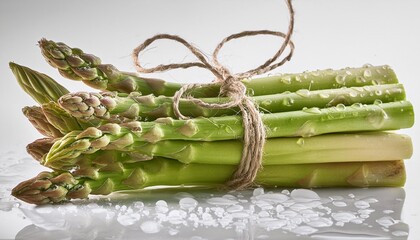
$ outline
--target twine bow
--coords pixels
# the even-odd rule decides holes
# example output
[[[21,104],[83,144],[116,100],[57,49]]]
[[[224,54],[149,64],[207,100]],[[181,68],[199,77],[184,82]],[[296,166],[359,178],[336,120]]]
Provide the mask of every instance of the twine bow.
[[[186,98],[198,105],[205,108],[222,109],[237,107],[241,110],[244,131],[243,140],[243,148],[241,160],[230,180],[226,183],[226,187],[233,189],[242,189],[250,186],[253,182],[258,172],[262,165],[263,149],[265,142],[266,135],[264,126],[258,108],[252,100],[246,94],[246,86],[240,81],[242,79],[266,73],[282,65],[291,59],[294,49],[294,45],[291,39],[294,26],[294,11],[290,0],[286,0],[290,16],[288,31],[286,34],[280,32],[267,30],[245,31],[231,35],[225,38],[218,44],[213,53],[211,62],[209,62],[204,54],[197,48],[179,36],[167,34],[158,34],[146,40],[133,50],[132,55],[136,70],[141,73],[152,73],[181,68],[200,67],[211,71],[216,78],[212,83],[204,84],[194,83],[185,85],[173,95],[173,107],[175,115],[180,119],[189,119],[179,111],[179,103],[181,98]],[[272,35],[285,38],[279,50],[269,59],[266,62],[254,69],[241,73],[232,74],[229,70],[218,61],[218,55],[224,44],[231,40],[256,35]],[[175,41],[181,43],[195,55],[199,61],[183,63],[161,64],[155,67],[147,68],[142,67],[139,61],[139,53],[145,49],[153,42],[162,39],[166,39]],[[220,95],[229,97],[230,101],[223,103],[206,103],[199,99],[187,95],[188,92],[195,88],[214,84],[220,84]],[[289,52],[280,62],[274,63],[284,52],[289,45]]]

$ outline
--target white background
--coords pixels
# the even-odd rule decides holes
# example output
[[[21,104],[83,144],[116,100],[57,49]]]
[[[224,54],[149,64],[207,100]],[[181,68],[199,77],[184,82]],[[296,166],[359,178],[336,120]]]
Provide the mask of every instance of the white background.
[[[101,57],[104,63],[111,63],[121,70],[134,71],[130,55],[133,48],[145,39],[157,33],[177,34],[194,43],[206,53],[211,53],[216,44],[227,35],[244,30],[268,29],[286,31],[288,19],[285,3],[280,0],[259,1],[255,0],[176,0],[79,1],[61,1],[1,0],[0,5],[0,98],[1,105],[0,144],[1,152],[17,148],[23,151],[26,144],[40,137],[21,113],[21,107],[36,103],[20,89],[8,67],[9,60],[27,66],[50,75],[72,91],[89,90],[82,83],[65,80],[43,60],[36,42],[43,37],[57,41],[61,41]],[[292,61],[273,72],[301,72],[307,70],[330,68],[357,67],[367,63],[375,65],[388,64],[395,70],[399,79],[406,87],[407,95],[417,110],[420,103],[418,77],[420,46],[420,2],[413,0],[320,0],[314,1],[294,0],[296,22],[293,40],[296,45],[296,51]],[[255,37],[248,40],[239,40],[228,45],[221,53],[221,60],[234,71],[242,71],[256,66],[274,53],[280,44],[279,39],[268,37]],[[405,189],[407,195],[403,218],[410,226],[410,239],[420,239],[418,198],[419,199],[418,183],[419,156],[415,149],[419,149],[418,125],[402,132],[412,135],[415,150],[414,155],[407,163],[408,179]],[[185,50],[163,41],[158,48],[153,48],[143,55],[149,65],[194,59]],[[200,82],[211,81],[212,75],[202,70],[183,70],[156,75],[162,78],[183,83],[191,81]]]

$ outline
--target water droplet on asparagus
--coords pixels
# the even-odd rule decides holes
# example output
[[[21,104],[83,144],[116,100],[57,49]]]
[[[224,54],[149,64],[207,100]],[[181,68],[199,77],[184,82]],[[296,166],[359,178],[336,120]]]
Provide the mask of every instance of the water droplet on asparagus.
[[[296,90],[296,94],[298,94],[300,96],[305,97],[309,97],[311,93],[308,89],[301,89],[297,91]]]
[[[378,105],[383,103],[382,100],[378,99],[377,98],[374,102],[375,105]]]
[[[345,85],[346,76],[344,75],[337,75],[335,78],[335,80],[338,84],[343,85]]]
[[[366,81],[366,79],[361,76],[357,76],[356,78],[356,82],[359,83],[365,83]]]
[[[363,75],[365,78],[370,78],[372,75],[371,71],[369,69],[365,69],[367,70],[364,70]]]
[[[317,107],[314,107],[310,108],[305,108],[301,111],[303,111],[307,113],[316,114],[320,114],[322,113],[320,109]]]
[[[346,106],[345,105],[340,103],[341,104],[337,104],[336,107],[336,109],[341,111],[346,109]]]
[[[296,143],[300,146],[303,146],[304,144],[304,138],[299,138]]]
[[[330,95],[327,93],[319,93],[319,97],[324,99],[329,98]]]
[[[285,83],[286,84],[291,84],[291,76],[286,75],[288,76],[284,76],[281,78],[281,82]]]
[[[294,101],[292,98],[288,97],[287,97],[283,99],[283,105],[285,106],[289,106],[289,107],[293,105]]]

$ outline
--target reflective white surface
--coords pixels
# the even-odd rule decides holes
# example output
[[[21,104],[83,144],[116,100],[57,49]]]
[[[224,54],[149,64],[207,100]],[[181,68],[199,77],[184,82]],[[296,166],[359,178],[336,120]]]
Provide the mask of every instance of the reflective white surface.
[[[10,189],[20,181],[24,180],[38,168],[31,159],[19,157],[20,153],[9,152],[1,155],[6,160],[0,171],[1,176],[0,203],[0,220],[4,223],[14,221],[15,226],[20,226],[15,233],[15,239],[163,239],[278,239],[283,237],[289,239],[408,239],[409,227],[401,217],[405,199],[405,190],[401,188],[341,189],[320,189],[316,190],[298,189],[269,189],[257,188],[252,190],[224,192],[205,189],[178,188],[174,189],[156,189],[114,194],[108,197],[95,198],[57,205],[34,206],[23,203],[9,196]],[[7,226],[3,226],[3,231],[7,231]]]
[[[195,1],[191,0],[125,1],[60,1],[2,0],[0,4],[0,99],[1,103],[0,174],[0,221],[9,223],[0,225],[0,238],[28,237],[68,239],[79,231],[87,236],[111,236],[115,238],[131,236],[142,232],[143,215],[130,226],[123,226],[117,221],[121,210],[114,207],[123,203],[129,207],[135,197],[153,210],[157,200],[165,199],[169,207],[179,208],[179,198],[159,194],[157,198],[143,199],[144,195],[130,195],[128,200],[115,199],[110,202],[99,202],[105,210],[116,214],[106,222],[101,222],[103,211],[87,215],[82,213],[91,206],[80,203],[74,206],[66,206],[74,209],[74,215],[68,214],[57,206],[45,209],[35,208],[10,198],[10,188],[19,181],[34,176],[41,168],[23,152],[26,144],[40,137],[21,113],[21,107],[36,104],[18,86],[8,66],[10,60],[48,74],[73,91],[90,90],[79,82],[65,80],[43,60],[36,43],[41,37],[64,42],[100,56],[105,63],[111,63],[122,70],[133,71],[130,55],[133,48],[143,40],[157,33],[168,33],[177,34],[193,42],[207,53],[211,53],[213,48],[223,37],[242,30],[269,29],[286,31],[287,27],[287,16],[283,1],[279,0],[231,0]],[[273,72],[301,72],[307,70],[330,68],[354,67],[369,63],[374,65],[389,64],[396,72],[416,110],[419,105],[418,57],[420,53],[419,14],[420,2],[413,0],[357,0],[347,1],[321,0],[315,1],[295,0],[296,24],[293,39],[296,45],[296,52],[291,62]],[[379,239],[394,238],[391,231],[385,231],[375,221],[386,215],[382,210],[393,210],[392,217],[409,227],[409,239],[420,239],[418,202],[420,198],[418,174],[420,167],[418,154],[416,149],[420,149],[418,138],[418,125],[411,129],[400,131],[412,136],[415,151],[412,159],[407,161],[407,185],[402,189],[342,189],[317,191],[319,197],[327,199],[333,195],[340,195],[351,201],[348,194],[352,193],[358,198],[373,196],[379,201],[371,206],[376,211],[368,218],[372,225],[371,232],[359,234],[371,234]],[[278,39],[257,37],[250,40],[240,40],[227,45],[221,53],[221,60],[235,71],[242,71],[258,65],[273,53],[279,44]],[[287,231],[263,231],[254,223],[248,223],[260,230],[237,232],[235,227],[225,231],[211,227],[194,230],[189,224],[185,232],[191,237],[212,239],[220,234],[232,239],[250,236],[263,238],[275,232],[289,237],[296,236]],[[163,41],[159,48],[152,48],[143,55],[149,64],[187,60],[194,60],[190,53]],[[213,78],[209,73],[199,70],[167,72],[156,76],[173,81],[184,82],[208,82]],[[192,192],[193,197],[205,208],[210,192]],[[154,234],[146,235],[150,240],[171,232],[166,226]],[[336,229],[346,229],[352,226],[361,231],[360,224],[350,223]],[[175,228],[172,234],[182,239],[184,230]],[[57,217],[62,225],[51,226],[51,216]],[[325,205],[340,210],[330,202]],[[398,197],[405,201],[396,201]]]

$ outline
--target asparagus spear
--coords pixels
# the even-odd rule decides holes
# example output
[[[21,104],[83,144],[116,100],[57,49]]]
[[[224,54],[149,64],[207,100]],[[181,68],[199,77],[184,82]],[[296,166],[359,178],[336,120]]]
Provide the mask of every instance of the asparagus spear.
[[[38,139],[31,143],[27,145],[26,149],[29,154],[36,160],[40,162],[42,162],[43,157],[46,155],[51,148],[56,139],[52,138],[40,138],[42,139]]]
[[[29,94],[37,103],[42,104],[47,103],[51,101],[56,101],[63,95],[69,93],[69,92],[66,88],[59,84],[50,77],[46,75],[23,66],[10,62],[9,65],[17,80],[19,84],[25,92]]]
[[[42,53],[48,63],[59,71],[64,77],[75,80],[79,80],[96,89],[121,92],[125,93],[140,92],[144,95],[153,94],[157,96],[159,95],[172,96],[183,85],[176,83],[172,83],[161,80],[144,78],[132,73],[121,72],[115,67],[109,64],[102,64],[99,58],[91,54],[84,53],[81,49],[75,48],[71,48],[65,44],[60,42],[57,43],[50,40],[42,39],[39,42]],[[356,86],[398,83],[396,75],[389,66],[366,66],[361,68],[350,68],[339,70],[325,70],[302,73],[303,74],[287,74],[256,79],[252,80],[248,79],[243,81],[252,96],[265,95],[280,93],[286,91],[294,92],[300,89],[306,89],[315,90]],[[219,95],[219,86],[213,85],[207,85],[193,91],[192,95],[198,97],[215,97]]]
[[[21,183],[12,190],[12,195],[26,202],[36,204],[58,203],[67,200],[81,198],[87,198],[89,194],[106,195],[116,191],[140,189],[150,186],[165,185],[206,186],[218,187],[229,179],[236,166],[229,165],[199,164],[184,164],[169,159],[157,158],[150,161],[138,162],[124,165],[123,172],[100,172],[96,178],[80,177],[74,176],[69,172],[42,172],[37,176]],[[273,165],[264,167],[257,176],[255,184],[267,186],[296,187],[312,188],[317,187],[392,187],[403,186],[405,182],[405,170],[403,160],[397,161],[361,162],[308,164],[294,165]],[[218,174],[208,174],[210,172]]]
[[[35,128],[39,131],[38,132],[47,137],[53,137],[51,138],[61,137],[63,136],[62,132],[49,122],[46,117],[42,110],[42,108],[37,106],[34,106],[30,107],[24,107],[22,110],[24,114]]]
[[[170,118],[159,119],[153,122],[140,122],[136,121],[120,124],[106,124],[97,128],[91,127],[83,131],[72,131],[56,142],[46,157],[46,162],[54,161],[64,158],[72,158],[84,153],[92,153],[100,149],[131,150],[137,149],[146,142],[153,143],[164,140],[214,141],[219,140],[240,139],[243,134],[240,116],[226,116],[225,117],[203,118],[198,118],[187,120],[174,120]],[[323,109],[313,108],[301,111],[268,114],[264,114],[262,118],[265,125],[268,138],[299,136],[308,137],[328,133],[334,133],[356,131],[374,131],[398,129],[411,127],[414,121],[413,106],[407,101],[372,105],[358,105],[349,107],[341,106]]]
[[[87,128],[96,126],[100,126],[102,120],[98,119],[94,119],[86,120],[82,121],[72,116],[65,111],[55,102],[50,102],[42,105],[42,110],[49,123],[59,130],[61,133],[65,134],[72,131],[77,130],[82,130]]]
[[[70,93],[61,97],[58,102],[62,108],[75,117],[85,119],[91,119],[95,118],[108,119],[115,115],[137,120],[141,119],[152,120],[162,117],[175,117],[173,109],[173,98],[164,96],[156,97],[152,95],[143,96],[133,92],[129,95],[112,92],[96,93],[79,92],[77,93]],[[278,94],[258,96],[253,97],[254,102],[257,104],[262,112],[267,113],[282,112],[300,110],[304,108],[318,107],[321,108],[335,106],[339,104],[350,105],[355,103],[368,104],[372,104],[376,102],[391,102],[405,100],[405,92],[402,84],[387,84],[381,85],[333,89],[328,89],[312,91],[304,90],[299,90],[293,93],[289,92]],[[214,109],[204,108],[186,99],[182,99],[179,106],[181,113],[188,116],[195,117],[210,117],[228,115],[235,115],[239,112],[239,108],[219,109]],[[224,103],[229,100],[226,98],[203,98],[202,100],[207,103]]]
[[[406,135],[382,132],[373,132],[370,133],[329,134],[307,138],[274,138],[267,140],[264,149],[263,162],[264,166],[274,165],[320,163],[336,162],[369,161],[404,159],[410,158],[412,154],[412,145],[410,137]],[[46,166],[56,170],[83,169],[97,170],[105,164],[110,164],[114,162],[125,163],[129,162],[150,160],[154,157],[162,157],[174,159],[186,164],[193,163],[238,165],[241,158],[242,146],[240,141],[231,140],[231,141],[200,142],[194,141],[163,141],[153,144],[138,145],[136,149],[128,148],[123,148],[119,150],[102,150],[73,157],[57,159],[48,162],[40,161]]]

